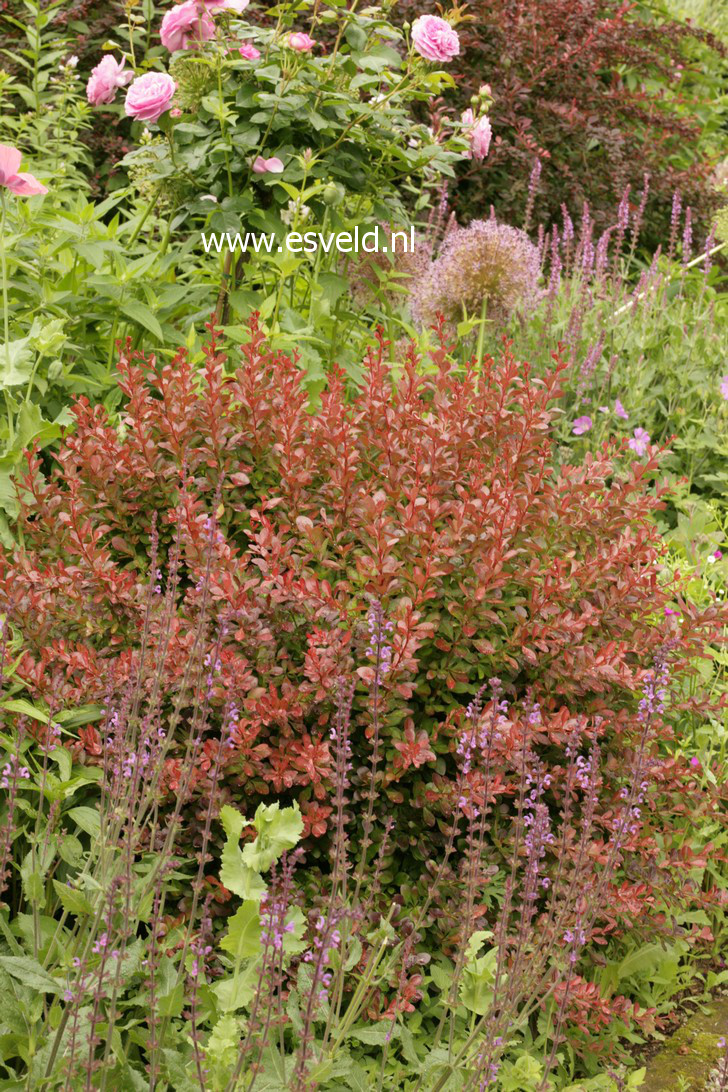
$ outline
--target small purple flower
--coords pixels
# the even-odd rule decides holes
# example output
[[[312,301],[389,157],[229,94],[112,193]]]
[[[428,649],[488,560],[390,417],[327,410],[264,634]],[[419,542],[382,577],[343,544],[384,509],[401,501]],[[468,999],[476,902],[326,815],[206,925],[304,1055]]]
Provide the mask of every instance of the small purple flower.
[[[722,551],[720,549],[716,549],[713,553],[712,556],[715,561],[720,561],[723,555]]]
[[[690,760],[690,764],[692,768],[696,769],[700,768],[701,764],[700,761],[697,757],[693,756]]]
[[[628,444],[629,448],[639,456],[643,456],[646,452],[650,441],[650,435],[644,428],[636,428],[633,434],[633,438],[629,440]]]
[[[624,408],[623,404],[619,398],[615,399],[615,404],[614,411],[616,416],[623,420],[627,420],[629,415]]]
[[[728,373],[721,378],[720,383],[720,391],[721,395],[724,400],[728,400]]]
[[[578,418],[573,422],[572,432],[576,435],[581,435],[589,431],[592,427],[592,418],[586,415]]]

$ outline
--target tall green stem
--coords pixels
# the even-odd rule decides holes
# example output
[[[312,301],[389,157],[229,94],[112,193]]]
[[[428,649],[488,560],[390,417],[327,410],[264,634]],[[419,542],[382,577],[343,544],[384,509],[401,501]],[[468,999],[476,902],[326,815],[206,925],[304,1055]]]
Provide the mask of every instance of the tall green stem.
[[[487,302],[488,298],[486,294],[483,298],[481,306],[481,314],[477,347],[477,369],[479,375],[483,359],[484,349],[485,332],[487,320],[486,316],[487,312]]]
[[[6,201],[4,189],[0,188],[1,215],[0,222],[0,261],[2,276],[2,289],[6,370],[9,376],[11,366],[9,328],[8,281],[5,239],[6,223]],[[14,440],[14,428],[12,408],[7,387],[4,387],[4,392],[7,410],[7,418],[9,438],[9,444],[11,447]]]

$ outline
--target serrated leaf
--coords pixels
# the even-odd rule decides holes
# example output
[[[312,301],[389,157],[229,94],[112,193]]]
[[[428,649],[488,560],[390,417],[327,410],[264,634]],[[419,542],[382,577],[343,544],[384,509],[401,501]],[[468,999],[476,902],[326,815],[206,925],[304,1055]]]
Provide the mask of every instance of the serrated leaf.
[[[42,993],[60,993],[63,988],[63,984],[59,982],[46,972],[38,961],[30,957],[0,956],[0,965],[13,977],[19,980],[22,984]]]
[[[257,902],[245,901],[229,920],[229,927],[226,935],[220,943],[220,947],[225,951],[229,952],[237,959],[249,958],[260,954],[260,939],[261,929]]]

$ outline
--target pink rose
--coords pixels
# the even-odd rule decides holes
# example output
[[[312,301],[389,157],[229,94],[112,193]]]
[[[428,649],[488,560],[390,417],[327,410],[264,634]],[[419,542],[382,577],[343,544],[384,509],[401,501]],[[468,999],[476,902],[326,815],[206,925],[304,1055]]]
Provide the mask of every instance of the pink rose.
[[[431,15],[421,15],[415,21],[412,28],[412,41],[417,52],[427,60],[438,62],[448,62],[460,53],[459,37],[454,29],[442,18]]]
[[[254,173],[258,174],[271,173],[281,173],[284,169],[284,164],[278,157],[272,157],[268,159],[258,156],[254,162],[252,168]]]
[[[125,68],[125,58],[120,61],[108,53],[93,69],[86,88],[88,102],[95,106],[111,103],[114,99],[118,89],[127,85],[133,79],[133,72]]]
[[[476,120],[472,109],[468,109],[463,113],[461,121],[466,128],[466,135],[471,149],[464,154],[464,158],[474,158],[480,160],[484,159],[488,154],[492,133],[490,122],[486,115]]]
[[[186,0],[168,10],[163,19],[160,30],[160,37],[163,45],[172,52],[199,48],[202,43],[214,37],[215,29],[211,16],[203,6],[198,6],[196,0]]]
[[[249,60],[257,60],[260,56],[260,51],[250,43],[246,42],[239,47],[239,53],[242,58]]]
[[[177,88],[175,81],[167,73],[149,72],[134,80],[127,91],[125,106],[125,111],[128,116],[148,122],[156,122],[169,107]]]
[[[0,187],[5,187],[17,195],[28,196],[48,193],[47,188],[43,185],[30,173],[18,171],[21,161],[21,152],[15,148],[0,143]]]
[[[312,51],[317,42],[306,33],[300,32],[292,32],[288,38],[288,46],[295,51],[303,53]]]
[[[240,15],[247,7],[250,0],[202,0],[207,10],[212,13],[216,11],[228,10]]]

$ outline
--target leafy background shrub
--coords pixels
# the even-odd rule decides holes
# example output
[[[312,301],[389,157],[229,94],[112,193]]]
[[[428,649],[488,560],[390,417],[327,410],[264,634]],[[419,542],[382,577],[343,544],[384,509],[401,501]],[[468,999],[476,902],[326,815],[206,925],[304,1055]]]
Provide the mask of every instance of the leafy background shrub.
[[[498,0],[469,7],[472,21],[463,23],[463,50],[455,65],[458,87],[473,95],[483,83],[489,84],[494,101],[490,113],[495,136],[487,164],[472,163],[460,171],[453,201],[462,219],[483,217],[493,204],[506,221],[519,224],[535,160],[543,164],[534,217],[547,225],[557,220],[563,203],[576,218],[587,200],[598,228],[604,229],[625,186],[631,186],[634,201],[648,172],[656,201],[648,208],[644,237],[654,250],[668,229],[670,204],[674,190],[680,190],[704,230],[715,204],[709,180],[721,151],[721,112],[714,108],[721,95],[720,65],[712,63],[711,54],[724,59],[723,45],[698,29],[675,23],[656,5],[625,5],[609,0],[552,0],[538,4],[516,4]],[[407,0],[398,8],[406,18],[414,18],[416,5]]]

